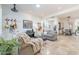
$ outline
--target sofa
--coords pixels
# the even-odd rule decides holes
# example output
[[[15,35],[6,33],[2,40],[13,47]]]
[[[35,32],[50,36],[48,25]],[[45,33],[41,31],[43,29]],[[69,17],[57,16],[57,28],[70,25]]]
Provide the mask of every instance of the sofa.
[[[43,40],[40,38],[31,38],[25,33],[19,33],[17,36],[18,42],[20,43],[20,47],[19,47],[18,51],[20,55],[33,55],[38,53],[38,51],[39,53],[43,45]]]
[[[34,32],[32,28],[31,30],[27,30],[26,33],[27,34],[31,37],[34,37]]]
[[[42,34],[43,41],[44,40],[48,40],[53,41],[57,40],[57,35],[56,31],[50,30],[47,31]]]

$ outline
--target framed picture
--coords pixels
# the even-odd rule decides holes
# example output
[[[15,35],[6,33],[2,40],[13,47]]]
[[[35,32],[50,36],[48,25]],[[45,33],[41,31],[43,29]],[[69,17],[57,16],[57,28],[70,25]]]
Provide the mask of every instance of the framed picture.
[[[23,28],[26,29],[32,29],[32,21],[27,20],[23,20]]]

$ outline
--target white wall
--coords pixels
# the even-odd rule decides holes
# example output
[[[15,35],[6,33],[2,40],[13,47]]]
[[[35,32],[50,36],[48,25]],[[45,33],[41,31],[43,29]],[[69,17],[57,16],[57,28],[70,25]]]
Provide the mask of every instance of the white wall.
[[[2,6],[0,4],[0,36],[2,32]]]
[[[2,13],[3,21],[3,26],[4,24],[4,19],[7,18],[12,19],[16,19],[17,21],[17,28],[18,26],[17,30],[20,31],[24,31],[26,29],[23,29],[23,20],[29,20],[33,21],[33,29],[35,24],[35,23],[40,22],[40,18],[34,16],[30,14],[24,13],[23,12],[18,10],[18,12],[16,13],[11,11],[11,7],[8,5],[2,5],[3,12],[2,10],[3,14]],[[4,31],[4,28],[3,29]]]

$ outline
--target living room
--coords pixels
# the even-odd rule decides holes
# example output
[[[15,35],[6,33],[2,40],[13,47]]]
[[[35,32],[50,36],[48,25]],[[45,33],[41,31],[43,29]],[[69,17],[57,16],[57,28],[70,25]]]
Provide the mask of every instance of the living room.
[[[2,47],[0,50],[1,54],[6,55],[4,54],[24,55],[63,55],[61,54],[66,55],[71,55],[73,54],[78,55],[79,53],[79,48],[78,46],[79,42],[78,38],[79,40],[78,34],[79,36],[79,14],[78,9],[79,11],[79,5],[77,4],[3,4],[1,5],[0,6],[0,36],[1,36],[0,41],[4,43],[2,40],[3,39],[7,41],[12,41],[10,40],[15,39],[15,41],[17,41],[15,45],[16,49],[14,49],[15,51],[15,53],[12,52],[13,48],[12,49],[8,51],[6,49],[6,53],[4,50],[1,50],[2,49],[8,48],[6,47],[4,48]],[[10,46],[9,46],[10,48],[12,47]],[[2,44],[1,42],[0,44]]]

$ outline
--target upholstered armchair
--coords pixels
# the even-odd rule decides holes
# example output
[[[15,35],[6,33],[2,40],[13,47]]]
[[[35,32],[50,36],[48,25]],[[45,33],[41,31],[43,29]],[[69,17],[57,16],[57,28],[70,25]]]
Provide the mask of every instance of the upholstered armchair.
[[[17,36],[18,40],[20,43],[19,54],[24,55],[22,54],[29,55],[29,54],[32,55],[38,53],[41,49],[43,45],[43,40],[40,38],[31,38],[25,33],[19,33]]]

